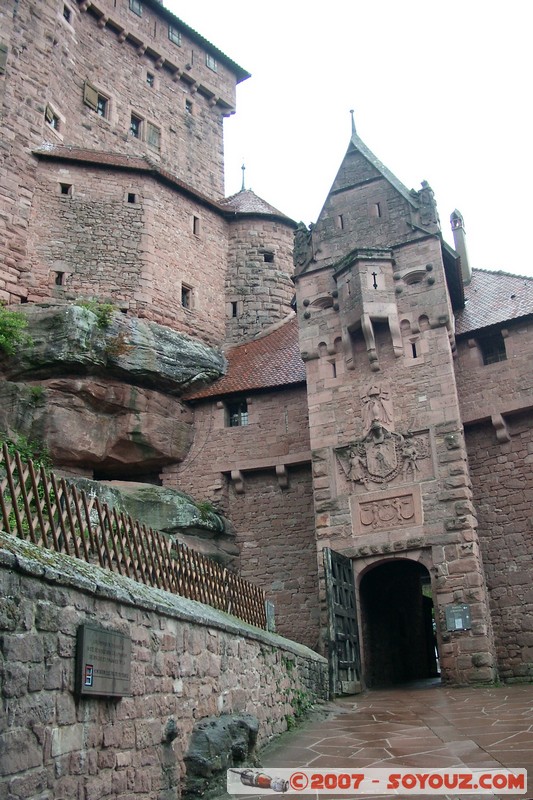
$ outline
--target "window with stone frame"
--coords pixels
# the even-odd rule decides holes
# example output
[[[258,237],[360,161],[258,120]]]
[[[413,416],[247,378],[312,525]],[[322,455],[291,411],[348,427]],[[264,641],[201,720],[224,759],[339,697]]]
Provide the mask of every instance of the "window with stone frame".
[[[501,331],[497,331],[480,337],[476,340],[481,351],[484,366],[507,360],[507,356],[504,338]]]
[[[102,93],[93,85],[89,81],[85,81],[84,88],[84,103],[90,107],[94,111],[102,118],[108,118],[109,114],[109,97]]]
[[[138,16],[142,16],[142,4],[141,0],[129,0],[129,6],[130,10]]]
[[[249,421],[248,412],[248,406],[245,398],[240,398],[226,402],[226,423],[228,427],[238,427],[247,426]]]

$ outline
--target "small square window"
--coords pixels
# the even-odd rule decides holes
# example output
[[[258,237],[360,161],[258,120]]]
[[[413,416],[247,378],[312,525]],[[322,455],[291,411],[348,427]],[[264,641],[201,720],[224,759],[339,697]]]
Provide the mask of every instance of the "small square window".
[[[139,16],[142,16],[142,4],[141,0],[129,0],[129,7],[132,12]]]
[[[264,262],[269,263],[273,263],[274,261],[274,253],[272,252],[267,252],[263,253]]]
[[[52,128],[57,131],[59,130],[60,122],[59,116],[54,112],[50,105],[47,105],[45,112],[45,119],[48,125]]]
[[[56,286],[64,286],[65,284],[65,273],[61,271],[57,271],[56,273],[55,271],[55,277],[54,282]]]
[[[136,202],[136,197],[135,193],[128,193],[127,196],[127,202],[131,204],[135,204]]]
[[[181,46],[181,32],[177,29],[171,25],[169,25],[168,30],[168,37],[170,41],[179,46]]]
[[[60,183],[60,191],[61,195],[68,196],[72,196],[72,185],[70,184],[64,183]]]
[[[153,88],[155,84],[155,77],[153,73],[147,72],[146,78],[146,82],[149,87]]]
[[[239,427],[248,425],[248,409],[246,399],[241,399],[233,402],[229,402],[226,407],[227,413],[227,425],[230,427]]]
[[[142,128],[142,119],[132,113],[130,121],[130,127],[129,131],[132,136],[139,139],[141,138]]]
[[[192,221],[192,228],[193,234],[199,236],[200,234],[201,229],[200,218],[196,216],[193,216]]]
[[[181,291],[181,303],[182,307],[187,309],[191,309],[192,305],[192,291],[191,287],[182,284]]]
[[[70,23],[72,14],[71,10],[65,3],[63,6],[63,16],[66,21]]]
[[[215,72],[219,71],[218,70],[218,65],[216,59],[208,53],[206,53],[206,66],[211,70]]]
[[[147,123],[147,133],[146,137],[148,145],[156,150],[160,150],[161,140],[161,132],[159,128],[151,123]]]
[[[193,104],[191,100],[187,99],[185,101],[185,112],[190,115],[194,114],[193,113]]]

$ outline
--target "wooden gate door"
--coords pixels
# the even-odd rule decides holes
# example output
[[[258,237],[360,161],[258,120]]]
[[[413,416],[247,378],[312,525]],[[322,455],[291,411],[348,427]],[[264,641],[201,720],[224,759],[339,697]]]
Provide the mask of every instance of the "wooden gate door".
[[[324,548],[324,560],[328,617],[328,623],[330,690],[331,697],[361,692],[361,675],[359,641],[355,592],[352,564],[350,559],[328,548]]]

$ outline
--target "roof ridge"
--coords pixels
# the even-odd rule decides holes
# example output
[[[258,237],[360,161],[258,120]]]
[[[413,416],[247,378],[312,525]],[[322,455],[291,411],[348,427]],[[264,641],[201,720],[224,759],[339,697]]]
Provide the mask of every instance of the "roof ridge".
[[[509,277],[513,278],[526,279],[533,282],[533,276],[516,273],[512,273],[502,269],[495,270],[486,268],[474,267],[472,272],[480,272],[486,274],[494,275],[498,275],[504,277]]]

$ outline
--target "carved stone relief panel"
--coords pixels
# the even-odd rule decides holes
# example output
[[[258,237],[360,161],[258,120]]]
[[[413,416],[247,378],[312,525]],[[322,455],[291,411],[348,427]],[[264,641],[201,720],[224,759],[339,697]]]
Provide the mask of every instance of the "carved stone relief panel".
[[[354,489],[360,487],[367,491],[372,490],[372,484],[381,485],[393,482],[400,483],[415,483],[432,477],[433,473],[429,435],[428,431],[413,433],[403,433],[389,431],[379,423],[374,422],[367,435],[351,444],[334,449],[341,472]]]
[[[354,495],[351,499],[353,530],[356,535],[369,534],[380,531],[391,530],[399,528],[414,528],[422,525],[423,521],[421,494],[418,485],[408,489],[383,492],[376,492],[359,497]]]

